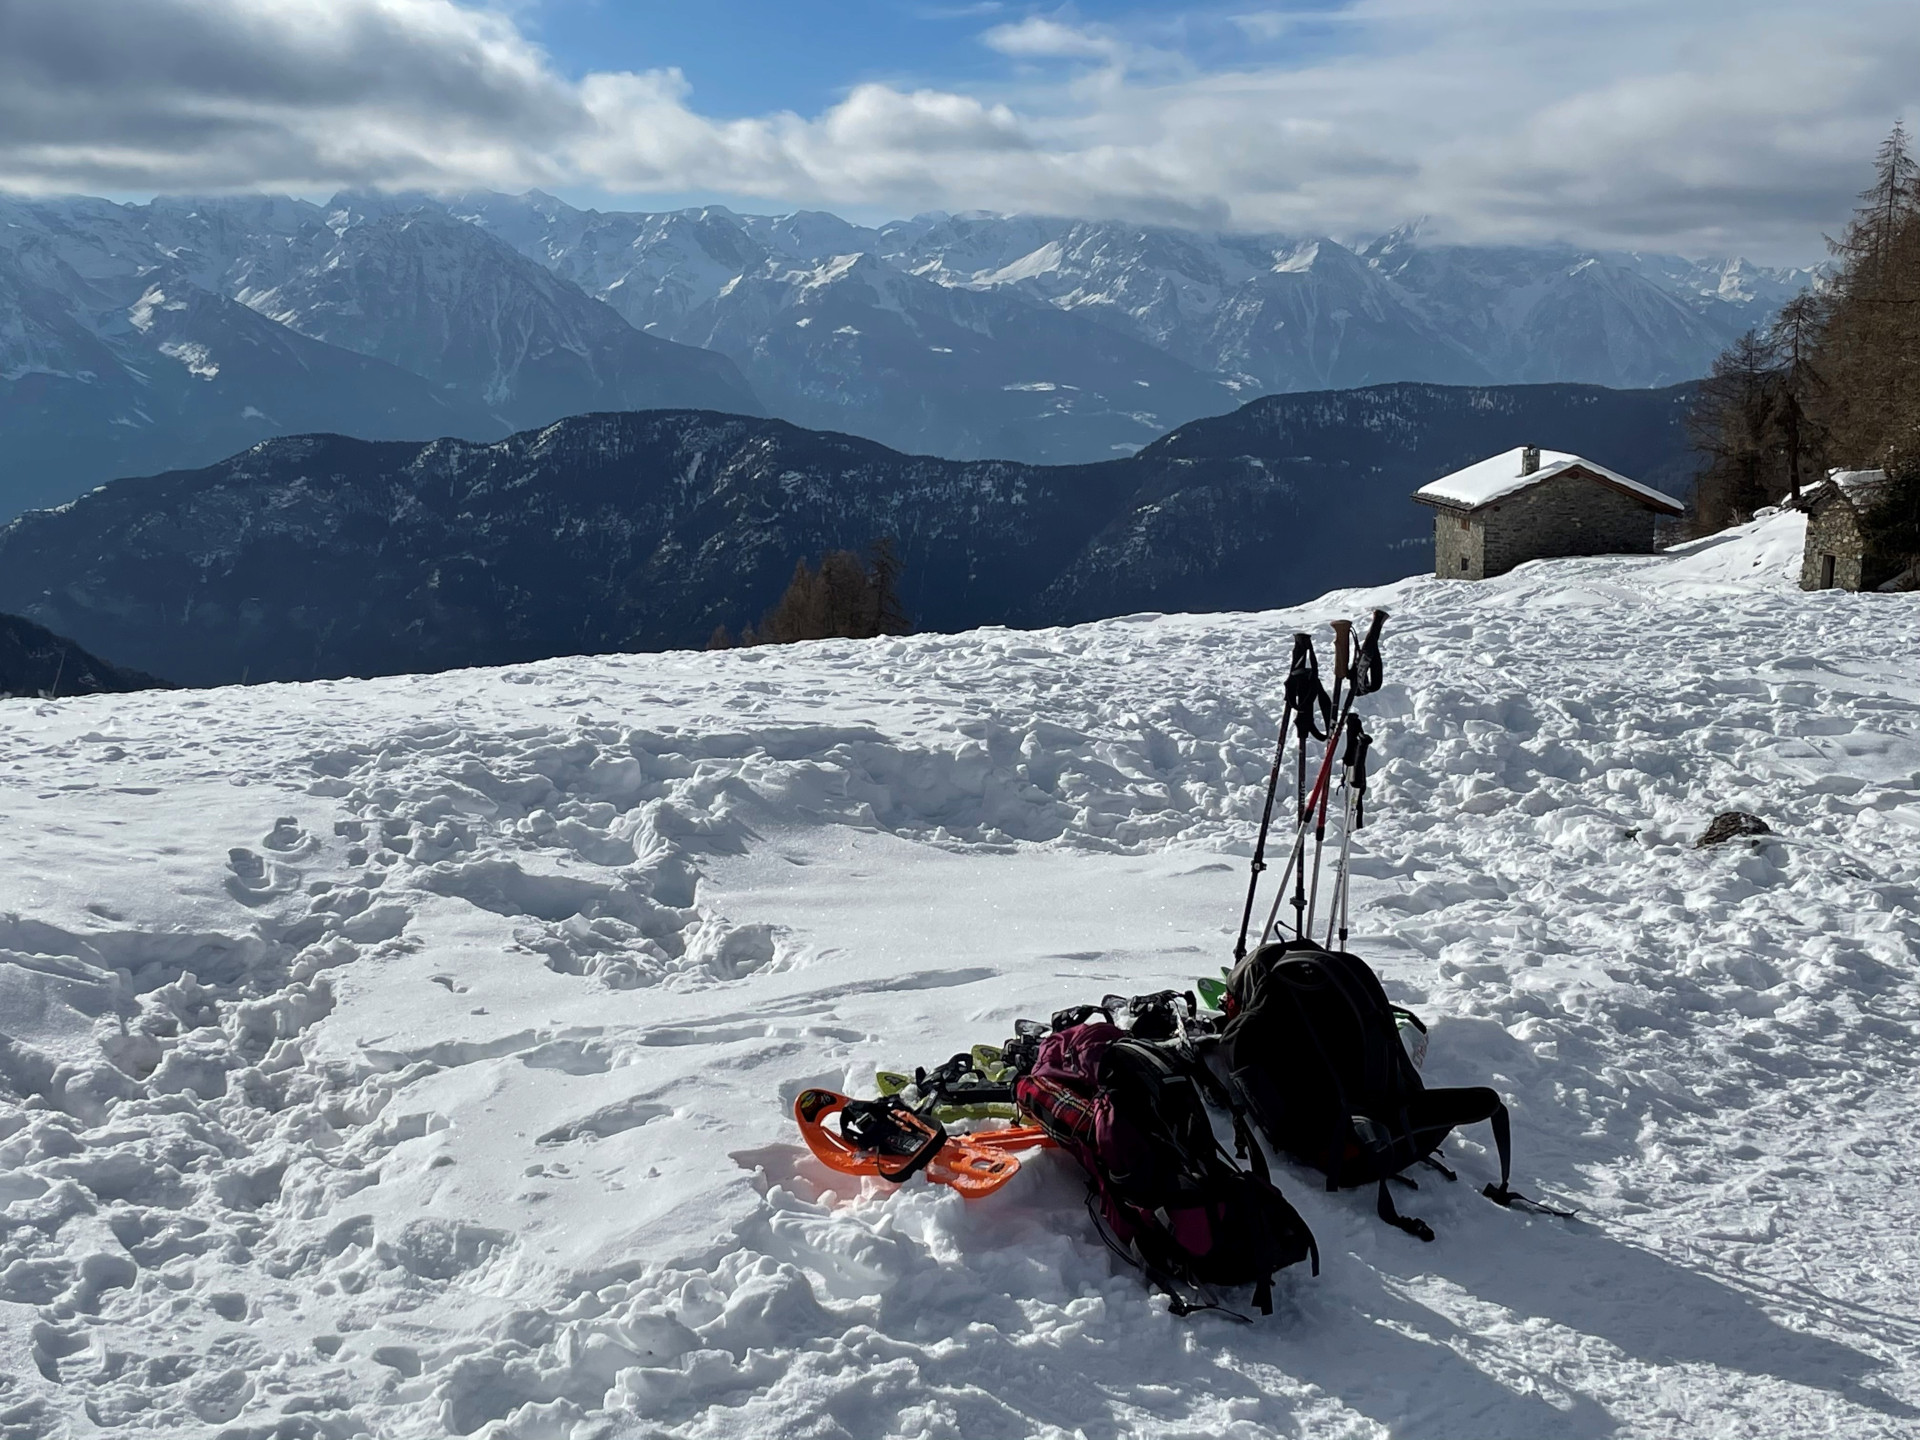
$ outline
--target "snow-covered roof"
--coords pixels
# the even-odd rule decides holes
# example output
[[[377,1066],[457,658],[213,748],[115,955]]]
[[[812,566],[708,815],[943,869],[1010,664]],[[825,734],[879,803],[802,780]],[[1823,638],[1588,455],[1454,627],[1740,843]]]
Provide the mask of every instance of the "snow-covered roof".
[[[1865,502],[1871,498],[1871,493],[1886,483],[1887,475],[1883,469],[1831,469],[1825,479],[1809,487],[1804,498],[1807,503],[1813,503],[1830,495],[1839,494],[1857,502]]]
[[[1473,510],[1577,468],[1596,480],[1622,490],[1657,509],[1676,515],[1683,513],[1684,505],[1673,497],[1575,454],[1540,449],[1538,468],[1530,473],[1521,473],[1525,446],[1521,446],[1495,455],[1439,479],[1417,490],[1413,498],[1423,503]]]

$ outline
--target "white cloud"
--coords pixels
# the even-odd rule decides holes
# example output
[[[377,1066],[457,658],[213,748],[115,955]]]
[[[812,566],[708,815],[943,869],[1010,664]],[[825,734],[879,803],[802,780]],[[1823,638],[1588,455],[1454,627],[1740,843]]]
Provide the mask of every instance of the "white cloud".
[[[1124,57],[1126,47],[1112,36],[1039,16],[1029,16],[1018,22],[996,26],[981,35],[982,42],[999,53],[1019,59],[1093,59],[1112,62]]]
[[[1807,258],[1844,216],[1874,143],[1897,115],[1920,109],[1920,6],[1881,0],[1828,4],[1816,19],[1796,0],[1360,0],[1313,23],[1338,27],[1338,47],[1299,45],[1293,16],[1256,11],[1227,19],[1244,41],[1230,68],[1203,68],[1153,36],[1035,16],[985,29],[980,40],[1011,63],[1005,84],[988,94],[861,84],[825,112],[714,120],[675,70],[563,77],[508,16],[438,0],[0,0],[0,186],[98,191],[573,185],[633,196],[698,190],[765,204],[1025,209],[1304,232],[1358,233],[1426,212],[1457,236],[1551,237]]]
[[[556,152],[582,123],[578,97],[506,18],[435,0],[0,0],[0,180],[18,186],[128,189],[298,187],[333,181],[404,184],[444,177],[496,174],[508,183],[563,176]]]

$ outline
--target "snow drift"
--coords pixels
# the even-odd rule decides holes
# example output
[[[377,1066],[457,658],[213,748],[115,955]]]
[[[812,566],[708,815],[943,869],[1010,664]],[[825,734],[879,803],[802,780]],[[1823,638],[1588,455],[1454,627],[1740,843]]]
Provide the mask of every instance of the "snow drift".
[[[1920,1075],[1920,614],[1906,598],[1792,590],[1798,518],[1784,515],[1661,557],[1540,562],[1479,586],[1420,580],[1260,616],[1132,617],[1072,629],[561,661],[423,677],[0,705],[0,1435],[484,1436],[1907,1435],[1920,1417],[1915,1084]],[[1212,972],[1226,957],[1294,627],[1388,607],[1388,686],[1372,701],[1378,811],[1356,854],[1355,944],[1433,1025],[1430,1080],[1496,1084],[1514,1105],[1517,1184],[1577,1206],[1574,1224],[1502,1212],[1476,1196],[1491,1165],[1470,1139],[1450,1145],[1463,1182],[1418,1197],[1441,1239],[1423,1247],[1284,1163],[1275,1175],[1320,1237],[1325,1275],[1285,1274],[1269,1321],[1179,1320],[1094,1238],[1070,1167],[1044,1155],[988,1202],[923,1186],[855,1188],[803,1156],[786,1104],[810,1082],[868,1091],[876,1063],[932,1061],[1063,1003]],[[1737,805],[1780,833],[1696,851],[1707,817]]]

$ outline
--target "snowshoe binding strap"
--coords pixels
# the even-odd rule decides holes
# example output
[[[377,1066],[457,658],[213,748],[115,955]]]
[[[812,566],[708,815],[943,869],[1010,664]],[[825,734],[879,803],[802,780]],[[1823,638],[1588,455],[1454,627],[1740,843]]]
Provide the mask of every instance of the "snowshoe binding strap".
[[[957,1054],[934,1070],[916,1069],[914,1086],[922,1098],[915,1108],[923,1113],[940,1104],[962,1105],[1013,1102],[1012,1084],[989,1079],[977,1066],[971,1053]]]
[[[1097,1015],[1110,1024],[1116,1022],[1113,1014],[1104,1004],[1081,1004],[1055,1012],[1051,1020],[1051,1029],[1055,1032],[1067,1030],[1084,1023]]]
[[[1030,1039],[1016,1037],[1002,1046],[1003,1060],[1012,1076],[1016,1079],[1029,1073],[1037,1059],[1038,1043]]]
[[[901,1158],[898,1166],[879,1168],[880,1179],[899,1184],[927,1166],[949,1139],[945,1127],[929,1115],[919,1114],[893,1096],[878,1100],[847,1100],[841,1111],[841,1134],[848,1144],[876,1155]]]
[[[1103,1005],[1118,1001],[1130,1018],[1129,1033],[1149,1040],[1169,1040],[1185,1037],[1188,1027],[1196,1021],[1198,1012],[1197,1000],[1192,991],[1179,992],[1171,989],[1123,1000],[1109,995]]]

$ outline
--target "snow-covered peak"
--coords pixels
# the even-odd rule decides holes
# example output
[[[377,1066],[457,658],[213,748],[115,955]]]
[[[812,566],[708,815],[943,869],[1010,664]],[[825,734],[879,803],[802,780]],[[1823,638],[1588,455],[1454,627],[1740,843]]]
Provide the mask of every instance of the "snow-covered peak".
[[[1280,274],[1305,272],[1312,269],[1320,254],[1320,241],[1309,241],[1301,244],[1290,253],[1276,255],[1272,269],[1273,273]]]
[[[169,300],[164,290],[158,286],[147,289],[128,309],[128,319],[133,328],[144,334],[152,329],[156,311],[161,309],[184,310],[185,302],[179,299]]]

